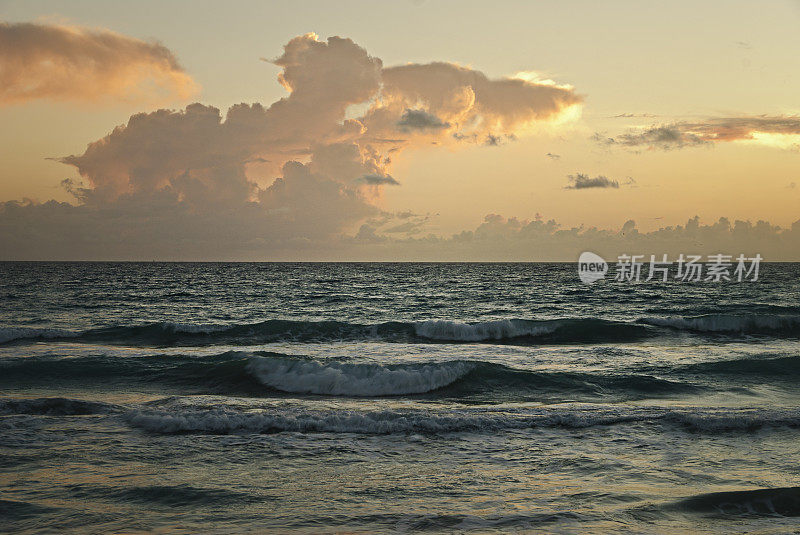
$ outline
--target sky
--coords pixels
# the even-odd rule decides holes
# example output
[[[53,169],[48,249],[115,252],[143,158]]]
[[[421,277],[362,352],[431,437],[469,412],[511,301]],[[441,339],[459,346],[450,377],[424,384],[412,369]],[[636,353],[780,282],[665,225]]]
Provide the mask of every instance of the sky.
[[[800,2],[444,2],[140,2],[136,3],[21,1],[0,2],[0,259],[179,260],[572,260],[584,249],[606,253],[760,253],[768,259],[800,261]]]

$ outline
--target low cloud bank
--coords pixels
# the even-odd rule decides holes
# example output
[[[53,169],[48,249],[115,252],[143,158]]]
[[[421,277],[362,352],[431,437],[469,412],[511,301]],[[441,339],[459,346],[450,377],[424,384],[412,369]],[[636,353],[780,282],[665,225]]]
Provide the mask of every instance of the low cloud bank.
[[[704,257],[715,254],[750,255],[761,254],[766,261],[800,261],[800,219],[786,229],[763,221],[753,222],[723,218],[712,224],[702,224],[698,216],[691,218],[683,225],[669,226],[648,232],[638,231],[635,221],[629,220],[620,229],[599,229],[595,227],[564,227],[554,220],[509,218],[496,214],[489,214],[477,228],[446,237],[430,235],[399,240],[384,236],[380,227],[365,225],[354,239],[350,240],[350,255],[356,259],[442,261],[575,261],[581,252],[592,251],[611,261],[621,254],[644,254],[647,262],[651,253],[659,259],[665,253],[674,261],[681,254],[695,254]]]

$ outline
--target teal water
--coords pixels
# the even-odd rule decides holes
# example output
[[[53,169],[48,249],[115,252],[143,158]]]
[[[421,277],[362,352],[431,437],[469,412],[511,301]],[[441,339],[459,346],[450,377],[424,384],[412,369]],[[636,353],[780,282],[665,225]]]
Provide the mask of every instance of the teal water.
[[[782,533],[800,529],[800,471],[793,462],[800,452],[800,264],[765,264],[757,283],[580,283],[573,264],[308,264],[0,263],[0,531],[323,532],[469,531]]]

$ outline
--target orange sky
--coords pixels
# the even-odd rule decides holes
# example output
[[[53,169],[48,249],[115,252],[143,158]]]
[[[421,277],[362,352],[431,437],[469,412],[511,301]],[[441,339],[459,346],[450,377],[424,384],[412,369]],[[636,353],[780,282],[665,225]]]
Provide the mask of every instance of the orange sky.
[[[476,228],[488,213],[521,220],[554,219],[565,229],[582,225],[618,231],[631,218],[642,233],[685,223],[696,214],[707,225],[721,218],[768,222],[786,229],[800,218],[800,57],[800,4],[794,2],[620,3],[562,2],[476,4],[449,2],[382,4],[349,2],[334,10],[322,2],[291,7],[242,2],[225,9],[211,3],[170,3],[157,17],[143,16],[149,9],[89,2],[74,6],[10,1],[0,4],[0,70],[4,88],[0,96],[0,200],[62,201],[149,219],[167,190],[190,213],[218,214],[238,203],[255,204],[270,215],[229,224],[234,228],[259,229],[247,243],[265,245],[251,256],[268,256],[278,242],[283,255],[291,256],[292,243],[354,239],[365,228],[388,241],[451,235]],[[219,109],[216,127],[205,119],[168,116],[116,137],[110,148],[97,143],[135,114],[165,108],[180,110],[194,101]],[[266,112],[258,134],[225,118],[230,105],[260,102]],[[30,211],[4,228],[48,219]],[[261,122],[261,112],[248,106],[240,120]],[[282,167],[293,160],[301,166],[293,170]],[[286,213],[292,217],[273,221],[270,217]],[[75,230],[89,225],[75,219]]]

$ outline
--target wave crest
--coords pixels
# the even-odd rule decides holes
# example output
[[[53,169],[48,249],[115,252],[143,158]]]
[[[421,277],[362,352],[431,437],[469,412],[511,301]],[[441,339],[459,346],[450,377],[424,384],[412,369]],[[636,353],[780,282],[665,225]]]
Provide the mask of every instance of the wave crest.
[[[265,385],[284,392],[327,395],[362,396],[377,396],[419,394],[436,390],[449,385],[462,378],[475,368],[475,364],[463,361],[421,364],[357,364],[334,362],[321,363],[315,360],[255,357],[247,364],[247,370]]]

